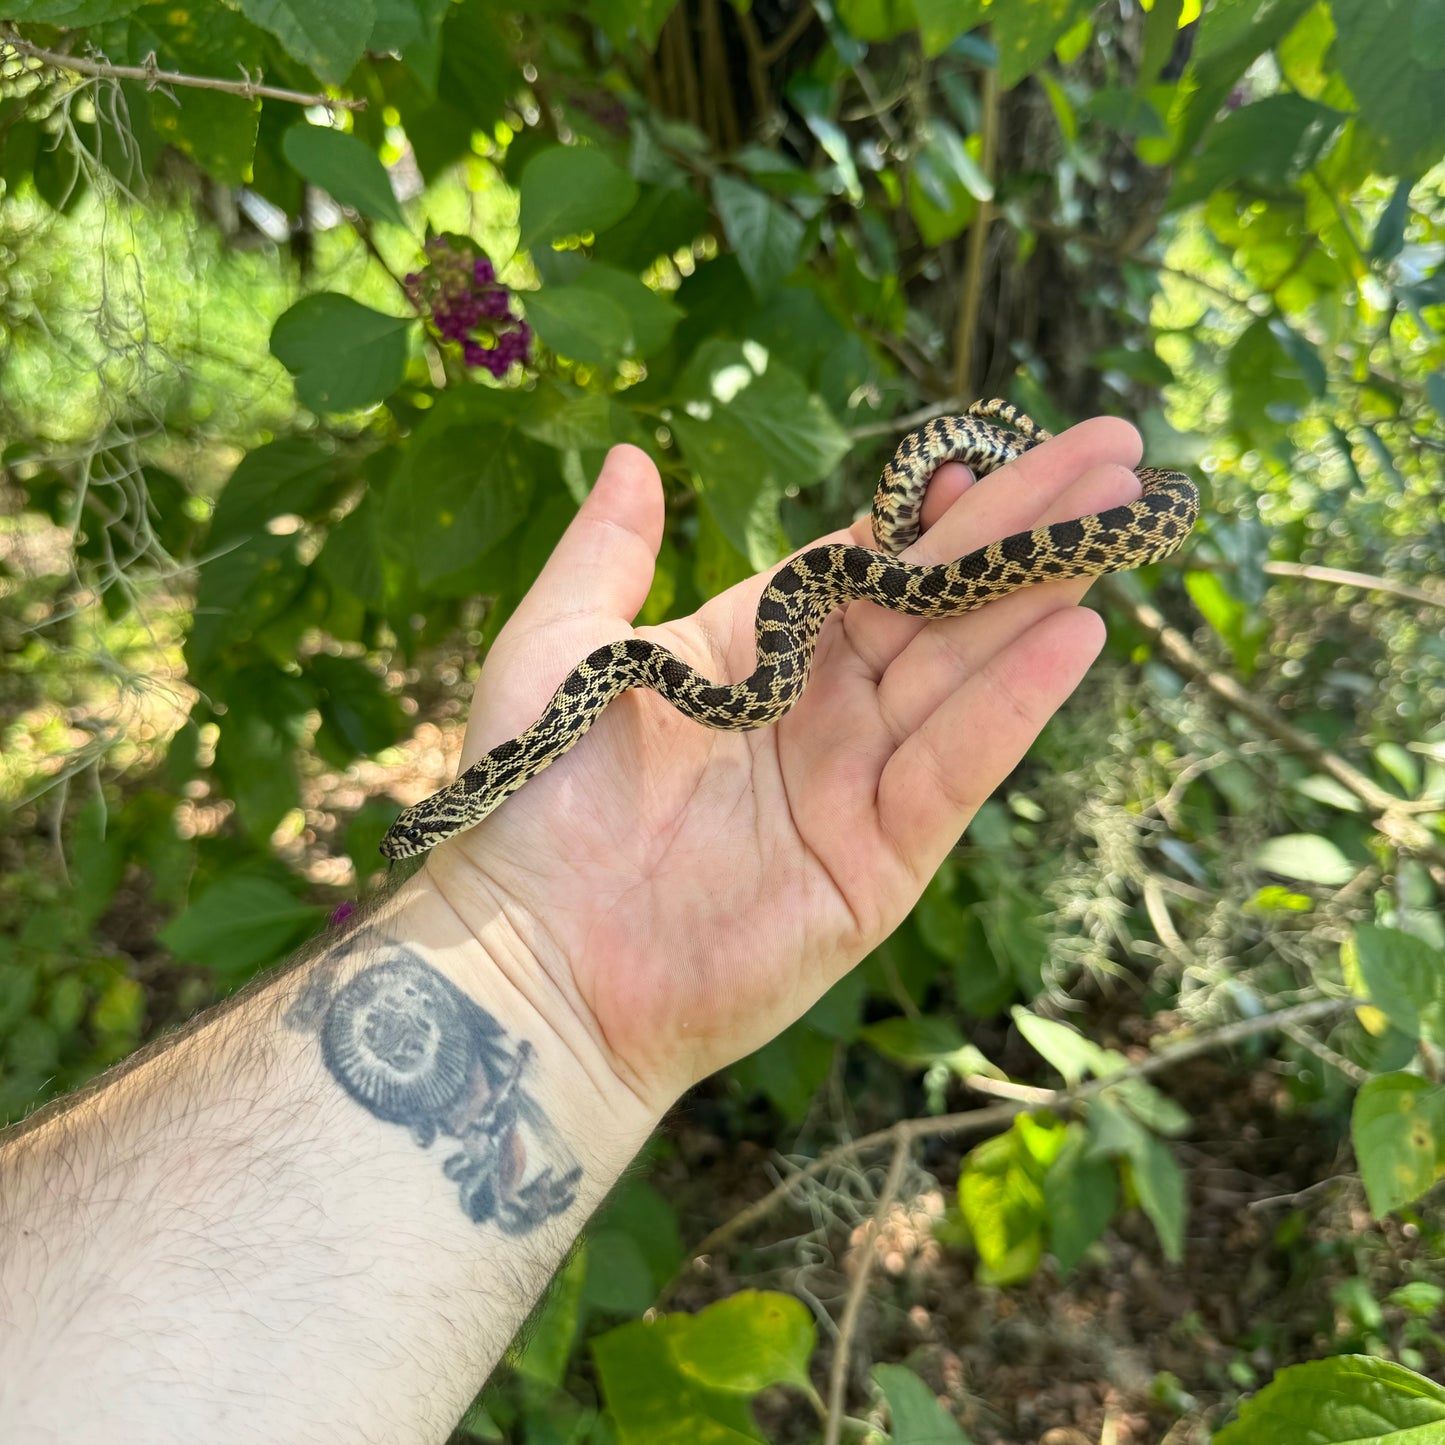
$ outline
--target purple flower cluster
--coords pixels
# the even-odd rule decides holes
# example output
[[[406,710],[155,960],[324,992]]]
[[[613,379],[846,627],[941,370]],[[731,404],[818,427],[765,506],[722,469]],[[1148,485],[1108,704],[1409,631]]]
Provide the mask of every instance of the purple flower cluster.
[[[428,313],[439,338],[460,345],[466,366],[486,368],[494,377],[504,376],[514,362],[525,362],[533,336],[529,325],[511,311],[511,292],[497,280],[493,264],[461,236],[437,236],[425,243],[429,262],[425,271],[408,274],[405,280],[408,293],[419,308]]]

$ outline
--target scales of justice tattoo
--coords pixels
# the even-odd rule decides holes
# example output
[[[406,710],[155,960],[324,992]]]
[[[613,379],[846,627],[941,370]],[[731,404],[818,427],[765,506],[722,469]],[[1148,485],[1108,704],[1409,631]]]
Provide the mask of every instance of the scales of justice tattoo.
[[[512,1040],[500,1023],[412,950],[392,942],[377,959],[338,985],[339,968],[361,943],[359,938],[316,967],[285,1018],[290,1028],[318,1035],[326,1068],[352,1098],[380,1120],[408,1127],[416,1144],[428,1149],[440,1139],[452,1143],[441,1168],[457,1186],[462,1210],[477,1224],[492,1222],[508,1234],[521,1235],[566,1210],[575,1200],[583,1168],[526,1087],[526,1075],[535,1067],[535,1050],[527,1040]]]

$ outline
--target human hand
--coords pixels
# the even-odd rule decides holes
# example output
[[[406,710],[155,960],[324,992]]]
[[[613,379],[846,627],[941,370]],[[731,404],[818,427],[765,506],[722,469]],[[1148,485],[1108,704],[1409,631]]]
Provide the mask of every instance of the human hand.
[[[820,633],[812,679],[796,708],[775,726],[748,734],[713,732],[681,716],[656,694],[638,690],[615,700],[585,739],[477,827],[442,844],[429,857],[426,871],[468,930],[590,1070],[605,1069],[656,1113],[692,1082],[756,1047],[782,1029],[898,925],[973,815],[1080,680],[1104,641],[1101,619],[1078,606],[1085,579],[1034,586],[962,617],[922,622],[859,601],[834,613]],[[649,590],[664,520],[660,478],[645,452],[623,445],[610,452],[598,481],[535,584],[492,646],[474,698],[461,768],[534,722],[567,672],[592,649],[626,635]],[[938,563],[1017,531],[1102,510],[1138,497],[1139,436],[1127,423],[1102,417],[1073,428],[977,483],[955,462],[939,468],[925,499],[923,534],[904,560]],[[721,682],[739,680],[754,669],[754,614],[767,577],[738,584],[680,621],[636,630]],[[872,543],[867,520],[821,541]]]

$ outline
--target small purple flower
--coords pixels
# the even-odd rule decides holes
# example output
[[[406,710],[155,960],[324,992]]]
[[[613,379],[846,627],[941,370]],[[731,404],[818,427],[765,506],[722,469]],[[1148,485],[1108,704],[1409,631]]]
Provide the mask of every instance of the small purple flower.
[[[354,901],[344,900],[332,912],[329,919],[329,927],[336,928],[342,926],[358,911],[358,906]]]

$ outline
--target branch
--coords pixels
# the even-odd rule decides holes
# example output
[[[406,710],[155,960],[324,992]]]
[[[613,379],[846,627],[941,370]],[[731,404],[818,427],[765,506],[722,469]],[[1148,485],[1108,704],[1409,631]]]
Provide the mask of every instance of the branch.
[[[1445,608],[1445,591],[1429,591],[1374,575],[1329,567],[1283,561],[1268,561],[1263,564],[1263,571],[1269,574],[1329,583],[1399,596],[1429,606]]]
[[[1316,999],[1253,1018],[1243,1019],[1180,1042],[1109,1077],[1096,1079],[1072,1088],[1050,1092],[1046,1100],[1004,1103],[993,1107],[930,1118],[911,1118],[831,1149],[787,1177],[766,1194],[707,1235],[690,1253],[695,1258],[717,1251],[774,1211],[802,1184],[863,1153],[887,1146],[904,1146],[925,1138],[963,1137],[1008,1127],[1018,1115],[1049,1111],[1068,1112],[1121,1082],[1161,1072],[1189,1059],[1258,1035],[1328,1018],[1355,1006],[1350,999]]]
[[[873,1263],[877,1254],[876,1244],[895,1200],[909,1152],[909,1140],[900,1137],[895,1144],[888,1172],[871,1221],[864,1233],[864,1243],[856,1274],[849,1291],[841,1321],[830,1373],[826,1426],[823,1445],[838,1445],[844,1414],[843,1409],[851,1347]]]
[[[0,42],[14,51],[50,68],[96,78],[141,81],[150,92],[163,87],[191,88],[223,92],[251,99],[259,98],[281,100],[307,106],[324,106],[333,110],[357,111],[367,109],[365,98],[339,98],[264,85],[243,73],[243,79],[236,81],[159,69],[154,50],[148,54],[143,65],[133,66],[81,58],[41,48],[8,30],[0,31]]]

